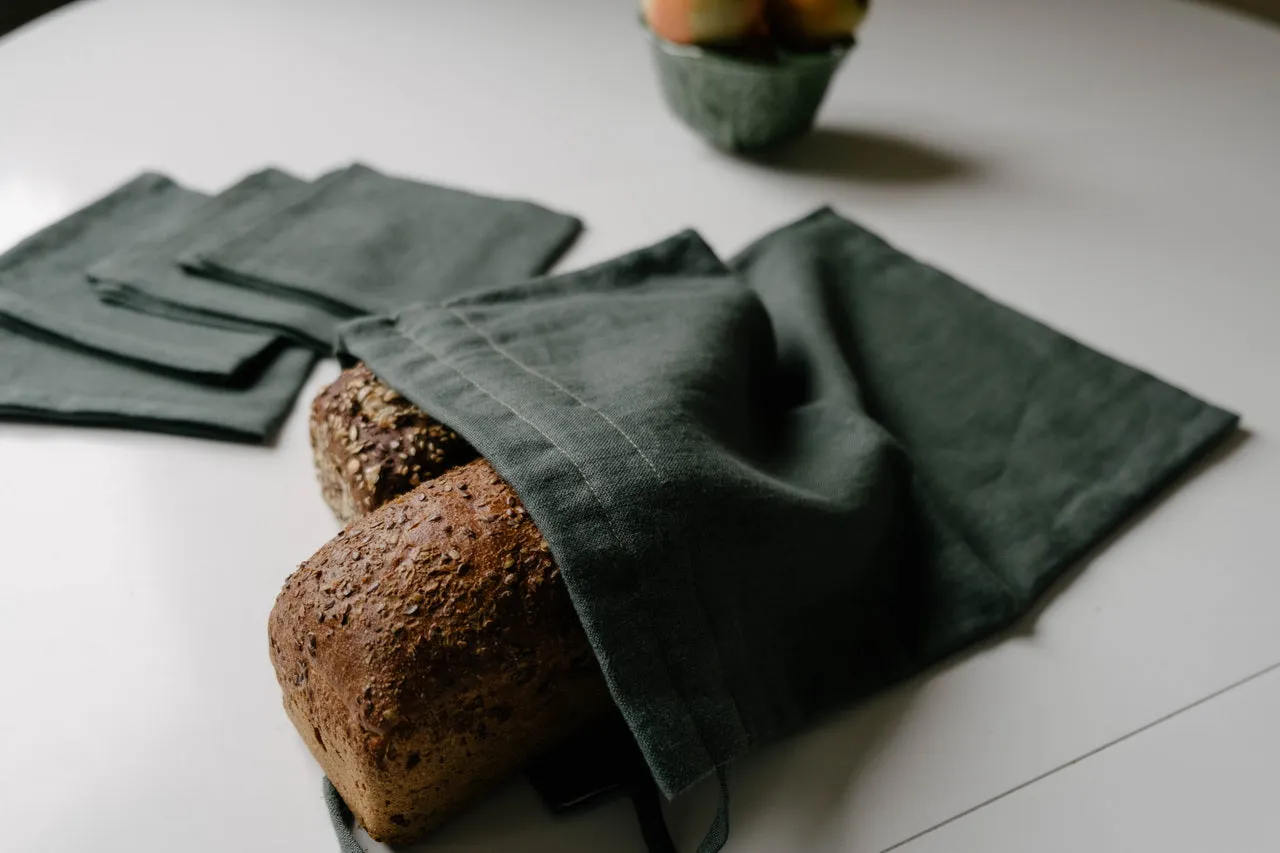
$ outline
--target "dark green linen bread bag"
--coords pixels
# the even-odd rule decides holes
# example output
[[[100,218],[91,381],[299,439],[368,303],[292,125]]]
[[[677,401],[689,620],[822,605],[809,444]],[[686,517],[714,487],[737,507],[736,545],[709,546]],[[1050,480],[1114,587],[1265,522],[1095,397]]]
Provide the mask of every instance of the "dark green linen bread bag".
[[[762,238],[726,267],[692,231],[601,266],[355,322],[343,329],[347,358],[364,360],[381,378],[468,439],[516,489],[550,545],[618,706],[661,792],[672,797],[755,746],[780,738],[1015,621],[1062,571],[1237,426],[1237,417],[1071,340],[905,255],[855,224],[826,209]],[[703,848],[718,849],[728,830],[724,809]]]

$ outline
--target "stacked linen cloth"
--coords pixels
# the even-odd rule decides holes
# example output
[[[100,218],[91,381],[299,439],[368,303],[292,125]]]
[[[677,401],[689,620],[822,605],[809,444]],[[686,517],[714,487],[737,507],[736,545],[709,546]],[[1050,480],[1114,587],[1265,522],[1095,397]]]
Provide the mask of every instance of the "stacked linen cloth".
[[[332,349],[339,324],[361,314],[390,312],[414,303],[432,300],[470,286],[510,283],[547,271],[580,233],[581,221],[526,202],[499,200],[387,176],[359,164],[329,173],[311,185],[272,168],[250,176],[204,206],[185,229],[158,235],[92,267],[89,274],[103,299],[149,313],[277,330],[327,351]]]
[[[581,228],[579,220],[527,203],[490,199],[388,176],[356,164],[309,183],[273,168],[254,173],[214,198],[182,187],[165,176],[146,173],[27,239],[0,257],[0,417],[144,428],[247,441],[269,441],[285,418],[318,355],[331,351],[339,324],[363,313],[392,310],[431,297],[453,280],[503,282],[542,273],[569,247]]]

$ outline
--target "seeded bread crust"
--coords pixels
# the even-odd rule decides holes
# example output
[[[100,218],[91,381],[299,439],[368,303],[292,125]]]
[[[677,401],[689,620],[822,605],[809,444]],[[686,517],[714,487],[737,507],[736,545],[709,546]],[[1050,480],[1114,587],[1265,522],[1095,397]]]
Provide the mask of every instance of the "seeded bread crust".
[[[338,379],[318,395],[311,408],[310,432],[316,470],[325,501],[343,524],[349,523],[423,482],[476,457],[478,453],[460,437],[380,381],[365,365],[359,364],[342,372]]]
[[[478,459],[423,484],[356,521],[295,571],[278,597],[268,622],[271,656],[289,716],[320,765],[371,836],[381,841],[403,842],[421,836],[564,737],[598,719],[612,707],[601,674],[545,542],[514,493],[485,460]]]

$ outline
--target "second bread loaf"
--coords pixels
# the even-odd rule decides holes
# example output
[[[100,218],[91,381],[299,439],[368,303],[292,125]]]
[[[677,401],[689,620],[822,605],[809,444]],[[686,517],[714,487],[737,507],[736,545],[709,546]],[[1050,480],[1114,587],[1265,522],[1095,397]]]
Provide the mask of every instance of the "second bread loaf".
[[[348,523],[451,468],[476,458],[476,451],[459,436],[379,380],[365,365],[359,364],[343,371],[339,378],[318,395],[311,408],[310,432],[316,470],[325,500],[340,521]]]

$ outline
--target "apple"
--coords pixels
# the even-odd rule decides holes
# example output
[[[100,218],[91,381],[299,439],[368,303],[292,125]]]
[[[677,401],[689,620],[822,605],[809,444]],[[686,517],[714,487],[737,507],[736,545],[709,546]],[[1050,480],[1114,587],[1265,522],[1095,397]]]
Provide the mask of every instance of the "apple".
[[[712,44],[739,41],[758,31],[763,16],[765,0],[641,0],[646,21],[655,34],[669,41],[682,44]]]
[[[786,43],[811,44],[835,41],[851,38],[862,22],[868,10],[871,0],[769,0],[769,21],[774,34]]]

